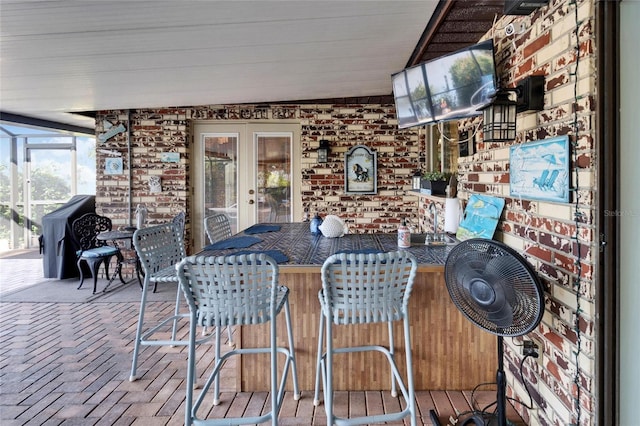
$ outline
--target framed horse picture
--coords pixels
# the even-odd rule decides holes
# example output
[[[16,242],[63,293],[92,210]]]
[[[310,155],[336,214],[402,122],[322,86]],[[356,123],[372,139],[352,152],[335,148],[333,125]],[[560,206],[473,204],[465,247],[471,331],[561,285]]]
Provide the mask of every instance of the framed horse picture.
[[[345,193],[350,194],[377,194],[377,153],[364,145],[357,145],[349,149],[345,156]]]

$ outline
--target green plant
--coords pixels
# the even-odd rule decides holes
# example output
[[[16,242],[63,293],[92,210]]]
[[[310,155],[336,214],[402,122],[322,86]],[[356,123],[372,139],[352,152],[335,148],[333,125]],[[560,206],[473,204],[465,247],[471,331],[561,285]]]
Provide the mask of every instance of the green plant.
[[[422,178],[426,180],[433,181],[445,181],[449,179],[451,175],[451,173],[445,173],[438,171],[429,171],[423,173]]]

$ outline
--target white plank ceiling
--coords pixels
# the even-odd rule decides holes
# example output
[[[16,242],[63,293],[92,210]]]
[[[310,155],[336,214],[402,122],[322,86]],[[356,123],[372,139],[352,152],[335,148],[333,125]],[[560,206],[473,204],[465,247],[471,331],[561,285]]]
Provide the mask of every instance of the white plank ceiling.
[[[390,75],[405,67],[437,4],[436,0],[411,1],[407,0],[374,1],[364,0],[325,1],[321,0],[293,1],[191,1],[110,1],[100,0],[22,1],[0,0],[0,111],[86,127],[94,127],[93,119],[69,113],[95,110],[231,103],[239,103],[386,95],[392,92]]]

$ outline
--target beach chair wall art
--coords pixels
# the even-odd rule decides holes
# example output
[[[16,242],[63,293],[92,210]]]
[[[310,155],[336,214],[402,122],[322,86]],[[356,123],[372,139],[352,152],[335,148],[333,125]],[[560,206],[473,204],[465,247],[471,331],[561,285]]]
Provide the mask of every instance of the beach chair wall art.
[[[510,147],[510,196],[515,197],[565,203],[569,202],[569,136],[561,136],[552,138],[519,144]]]

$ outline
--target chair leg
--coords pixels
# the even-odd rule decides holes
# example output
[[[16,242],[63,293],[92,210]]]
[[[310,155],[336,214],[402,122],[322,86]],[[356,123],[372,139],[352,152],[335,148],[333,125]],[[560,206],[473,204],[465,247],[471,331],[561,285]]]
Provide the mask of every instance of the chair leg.
[[[97,282],[98,272],[101,262],[102,264],[102,259],[98,260],[94,260],[89,262],[93,278],[93,294],[95,294],[97,290]]]
[[[277,352],[276,325],[276,318],[271,318],[269,323],[270,327],[270,362],[271,384],[270,388],[271,404],[271,426],[278,426],[278,414],[280,406],[279,402],[278,379]],[[286,374],[285,370],[284,374]]]
[[[174,316],[172,328],[171,340],[174,341],[176,340],[176,337],[178,325],[180,305],[181,295],[182,291],[179,283],[177,283],[177,290],[176,301],[174,311]],[[171,345],[174,346],[176,345]]]
[[[84,275],[82,265],[82,260],[81,258],[77,260],[76,264],[80,274],[80,282],[78,287],[76,288],[79,289],[82,287],[84,279]]]
[[[287,300],[284,307],[285,309],[285,316],[288,336],[289,354],[291,361],[292,376],[294,392],[294,400],[299,400],[301,395],[299,388],[298,382],[297,365],[295,353],[295,348],[293,338],[293,332],[292,325],[289,302]]]
[[[319,325],[318,341],[318,345],[316,365],[316,371],[315,386],[313,404],[315,406],[319,406],[320,403],[319,398],[320,385],[321,375],[321,365],[323,356],[324,336],[324,317],[321,311]],[[324,381],[324,377],[322,377],[323,383]]]
[[[233,331],[231,326],[227,326],[228,342],[228,346],[235,348],[235,344],[233,341]]]
[[[214,369],[217,368],[220,362],[221,355],[220,346],[220,327],[215,327],[215,347],[214,352],[215,356]],[[219,378],[220,372],[219,370],[214,380],[214,394],[213,405],[216,406],[220,404],[220,383]]]
[[[143,278],[141,278],[141,269],[142,269],[139,258],[138,257],[136,253],[135,266],[135,270],[138,281],[139,284],[141,289],[143,288]]]
[[[415,396],[415,389],[413,375],[413,368],[411,348],[411,341],[409,320],[406,316],[403,321],[403,328],[405,343],[405,351],[407,378],[407,389],[408,397],[406,402],[408,406],[410,414],[410,422],[411,426],[416,426],[417,422],[417,410]]]
[[[334,422],[333,403],[333,379],[332,375],[333,365],[333,355],[332,332],[332,325],[328,317],[325,317],[326,345],[326,355],[323,373],[325,378],[324,398],[324,402],[327,421],[327,426],[332,426]]]
[[[393,326],[392,321],[388,321],[389,344],[389,352],[392,358],[394,358],[394,339]],[[397,393],[396,381],[392,370],[391,372],[391,396],[395,398],[398,394]]]
[[[144,319],[144,314],[146,306],[147,288],[148,290],[149,281],[145,276],[141,298],[140,308],[137,327],[136,330],[136,335],[134,343],[134,349],[133,354],[132,367],[130,376],[129,380],[133,381],[137,380],[136,374],[137,372],[137,364],[141,341],[142,332]]]
[[[106,279],[110,279],[109,269],[111,257],[113,256],[109,256],[104,258],[99,262],[104,264],[105,274]]]
[[[188,354],[187,375],[185,408],[185,426],[191,426],[192,422],[193,391],[195,384],[195,365],[196,353],[195,349],[196,343],[196,316],[193,311],[190,315],[189,339]]]

